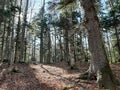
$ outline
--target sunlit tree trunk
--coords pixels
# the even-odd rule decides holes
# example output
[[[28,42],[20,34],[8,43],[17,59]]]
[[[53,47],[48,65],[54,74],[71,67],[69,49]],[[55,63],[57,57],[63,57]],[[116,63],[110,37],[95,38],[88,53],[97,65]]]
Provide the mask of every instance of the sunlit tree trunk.
[[[14,37],[14,24],[13,22],[13,27],[11,33],[11,47],[10,45],[11,51],[11,55],[10,59],[11,63],[9,64],[12,64],[14,60],[14,51],[15,47],[13,46],[15,46]],[[14,19],[13,17],[13,21],[14,23]]]
[[[22,31],[21,44],[21,51],[20,55],[21,53],[20,57],[20,61],[24,61],[24,63],[26,58],[24,58],[25,52],[25,41],[26,43],[25,38],[25,33],[27,21],[27,16],[28,8],[29,0],[27,0],[26,3],[24,15],[23,20],[23,26]]]
[[[106,38],[107,38],[108,50],[108,59],[109,57],[111,64],[112,62],[112,57],[110,44],[109,34],[107,28],[106,30],[106,34],[107,34]]]
[[[48,29],[48,49],[47,62],[48,64],[51,63],[51,40],[50,29]]]
[[[69,50],[70,56],[70,64],[71,68],[73,68],[75,64],[75,60],[76,58],[74,52],[75,54],[75,40],[74,42],[75,37],[74,39],[75,36],[73,35],[70,40],[69,43],[70,41],[70,46]]]
[[[35,58],[35,54],[36,48],[35,50],[36,44],[36,37],[35,35],[32,41],[32,58]]]
[[[54,34],[55,38],[55,42],[54,53],[54,61],[55,63],[57,59],[56,58],[57,54],[56,49],[56,38],[57,34],[56,31],[56,27],[54,25],[54,29],[55,35]]]
[[[3,61],[4,57],[4,49],[5,39],[5,35],[6,25],[6,21],[5,19],[4,26],[2,38],[2,42],[1,51],[1,61]]]
[[[14,51],[13,49],[14,47],[14,20],[15,16],[14,17],[11,13],[8,21],[7,32],[6,45],[6,46],[5,50],[6,48],[5,57],[7,59],[9,64],[12,64]],[[10,8],[13,3],[15,7],[16,3],[16,0],[14,2],[10,1],[9,4],[8,8]],[[15,15],[15,11],[14,14]]]
[[[34,46],[33,49],[34,47],[33,53],[34,58],[36,54],[36,36],[34,36]]]
[[[74,62],[78,61],[77,60],[77,42],[76,44],[77,40],[76,42],[77,38],[77,35],[75,35],[73,39],[74,41],[74,46],[73,44],[74,50],[73,54],[74,56]]]
[[[45,27],[41,26],[41,30],[40,37],[40,63],[43,63],[43,54],[44,56],[43,51],[43,34],[44,28]]]
[[[44,27],[43,23],[44,23],[43,19],[44,15],[43,17],[44,13],[45,9],[44,11],[45,7],[45,0],[43,2],[42,10],[41,17],[42,20],[41,21],[42,25],[41,26],[40,39],[40,63],[43,63],[44,56],[43,45],[43,36],[45,27]]]
[[[1,20],[0,21],[0,27],[1,25],[2,27],[2,23],[3,21],[3,31],[2,36],[1,49],[1,63],[3,61],[4,57],[4,50],[5,38],[5,32],[7,24],[7,19],[2,16],[0,16]],[[0,8],[4,9],[5,7],[6,0],[4,0],[3,3],[3,5],[2,3]],[[1,27],[0,28],[1,30]]]
[[[80,45],[79,43],[80,47],[81,58],[82,56],[81,60],[82,59],[85,61],[87,57],[86,56],[84,45],[83,38],[84,37],[82,33],[82,32],[79,33],[80,39]]]
[[[8,23],[8,25],[6,29],[7,29],[6,32],[6,39],[5,48],[4,57],[8,62],[10,64],[11,50],[11,46],[10,48],[11,44],[11,18],[10,16]]]
[[[15,49],[15,54],[14,59],[14,63],[18,62],[20,57],[20,34],[21,26],[20,28],[21,23],[21,19],[20,14],[21,16],[21,11],[19,11],[18,21],[17,25],[16,34],[15,42],[16,40]],[[23,0],[20,0],[20,8],[21,10],[22,1]]]
[[[101,34],[101,29],[99,23],[99,22],[95,8],[94,3],[94,1],[92,0],[82,0],[81,4],[84,10],[84,24],[88,31],[88,37],[89,49],[91,53],[91,57],[90,66],[88,72],[91,73],[97,73],[97,80],[100,88],[104,87],[109,89],[111,90],[115,90],[114,84],[115,82],[113,75],[113,74],[109,65],[109,64],[105,50]]]

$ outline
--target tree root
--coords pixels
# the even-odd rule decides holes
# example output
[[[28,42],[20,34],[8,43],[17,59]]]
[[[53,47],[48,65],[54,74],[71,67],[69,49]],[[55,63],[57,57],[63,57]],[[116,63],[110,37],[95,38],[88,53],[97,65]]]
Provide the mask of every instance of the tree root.
[[[114,81],[113,83],[114,78],[112,78],[108,73],[104,73],[100,75],[97,75],[97,81],[99,89],[105,88],[106,89],[112,90],[116,90],[115,87]]]
[[[107,73],[103,73],[102,75],[100,74],[96,76],[97,75],[87,72],[84,73],[79,75],[80,76],[75,79],[91,80],[97,80],[98,85],[99,89],[101,89],[105,88],[111,90],[116,90],[115,86],[120,86],[120,81],[115,78],[115,77],[110,75]]]
[[[76,78],[78,79],[89,80],[97,80],[96,77],[96,75],[88,72],[85,72],[85,73],[78,75],[80,76]]]

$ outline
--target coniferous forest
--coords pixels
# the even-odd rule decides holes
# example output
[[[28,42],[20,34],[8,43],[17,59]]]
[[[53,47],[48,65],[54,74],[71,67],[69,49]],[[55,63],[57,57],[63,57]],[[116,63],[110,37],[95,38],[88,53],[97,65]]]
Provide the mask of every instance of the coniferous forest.
[[[0,90],[120,90],[120,0],[0,0]]]

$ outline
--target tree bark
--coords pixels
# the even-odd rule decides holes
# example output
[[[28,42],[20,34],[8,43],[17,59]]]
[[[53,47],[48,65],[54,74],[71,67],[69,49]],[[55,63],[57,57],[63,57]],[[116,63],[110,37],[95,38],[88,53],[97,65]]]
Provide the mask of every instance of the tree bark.
[[[68,31],[69,30],[65,29],[64,38],[65,44],[64,48],[65,46],[65,60],[68,64],[69,66],[70,64],[69,51],[69,42],[68,35]]]
[[[47,63],[50,64],[51,62],[51,40],[50,29],[48,29],[48,52],[47,59]]]
[[[4,28],[2,37],[2,41],[1,54],[1,63],[3,61],[4,57],[4,46],[5,42],[4,44],[5,40],[5,36],[6,24],[6,20],[4,23]]]
[[[43,47],[44,46],[43,43],[43,37],[44,29],[45,29],[44,25],[42,25],[41,26],[40,39],[40,63],[41,63],[45,62],[42,60],[44,60]],[[41,19],[43,19],[44,15],[44,10],[45,12],[44,8],[45,10],[45,0],[43,1],[43,5],[41,9],[42,9],[41,18]],[[42,21],[42,24],[44,23],[43,20]]]
[[[20,42],[20,32],[21,26],[20,28],[21,22],[21,16],[20,18],[21,10],[22,0],[20,0],[20,9],[19,13],[17,26],[16,33],[16,38],[15,42],[16,40],[15,51],[14,62],[13,60],[14,63],[18,62],[20,55],[20,49],[19,51],[20,47],[20,44],[19,46]]]
[[[99,23],[99,22],[95,8],[94,4],[94,0],[82,0],[81,4],[84,10],[84,25],[87,29],[88,33],[88,39],[89,49],[91,53],[91,57],[90,66],[88,70],[89,74],[93,73],[97,74],[97,78],[98,84],[100,88],[104,87],[111,90],[115,90],[114,81],[115,80],[113,76],[113,74],[109,65],[109,64],[105,50],[101,34],[101,29]]]
[[[56,49],[56,35],[57,37],[56,33],[57,35],[56,30],[57,30],[55,26],[54,25],[55,37],[55,43],[54,54],[55,52],[54,57],[54,62],[57,62],[57,57],[56,59],[57,54]]]
[[[60,60],[62,63],[63,59],[63,49],[62,42],[61,38],[62,38],[60,33],[59,38],[59,42],[60,54]],[[61,31],[60,32],[61,34]]]
[[[24,61],[24,63],[26,58],[24,58],[25,52],[25,33],[27,21],[27,16],[28,8],[29,0],[27,0],[26,3],[24,15],[23,22],[22,32],[21,43],[21,50],[20,61]]]

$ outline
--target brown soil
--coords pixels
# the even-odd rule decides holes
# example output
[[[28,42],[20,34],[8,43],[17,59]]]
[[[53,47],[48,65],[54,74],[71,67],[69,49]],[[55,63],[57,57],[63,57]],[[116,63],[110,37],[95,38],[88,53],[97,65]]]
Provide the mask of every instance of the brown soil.
[[[84,80],[76,79],[77,75],[78,77],[80,73],[82,73],[87,70],[87,69],[89,65],[88,63],[84,63],[78,64],[77,68],[73,70],[70,70],[70,67],[67,66],[67,64],[59,63],[61,64],[51,65],[45,65],[41,64],[35,65],[19,64],[15,64],[11,66],[7,67],[9,66],[4,64],[2,65],[0,65],[0,90],[98,90],[97,85],[95,80],[89,81],[91,80]],[[112,69],[116,75],[119,80],[120,80],[120,64],[114,64],[110,66],[112,67]],[[18,71],[12,71],[13,69],[14,68]],[[120,87],[117,87],[117,90],[120,90]]]

